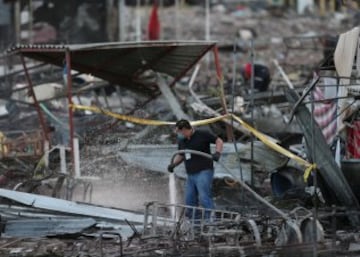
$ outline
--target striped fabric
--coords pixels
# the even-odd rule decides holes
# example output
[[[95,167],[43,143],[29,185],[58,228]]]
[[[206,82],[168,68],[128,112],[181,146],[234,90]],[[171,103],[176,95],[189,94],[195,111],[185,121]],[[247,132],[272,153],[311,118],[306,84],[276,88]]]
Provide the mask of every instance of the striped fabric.
[[[351,127],[347,127],[347,152],[346,154],[348,159],[354,159],[352,158],[359,159],[360,157],[360,121],[354,121]]]
[[[332,144],[333,141],[336,135],[337,130],[337,126],[336,113],[337,109],[336,102],[332,100],[320,102],[315,102],[317,101],[325,100],[324,92],[322,87],[316,86],[314,91],[314,97],[315,103],[314,108],[314,118],[322,130],[322,132],[328,144]]]

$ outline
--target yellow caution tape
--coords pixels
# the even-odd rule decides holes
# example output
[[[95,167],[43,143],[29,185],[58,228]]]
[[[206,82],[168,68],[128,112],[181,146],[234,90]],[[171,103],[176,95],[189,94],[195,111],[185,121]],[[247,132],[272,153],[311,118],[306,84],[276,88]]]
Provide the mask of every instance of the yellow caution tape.
[[[224,115],[212,118],[206,119],[195,121],[190,122],[191,124],[191,125],[195,126],[199,126],[206,125],[217,122],[218,121],[223,120],[229,117],[231,117],[231,114],[226,114]]]
[[[303,159],[287,150],[271,140],[264,134],[255,129],[238,117],[234,115],[232,115],[234,119],[240,123],[243,127],[249,131],[261,141],[266,145],[272,149],[296,161],[300,164],[305,166],[307,167],[311,166],[311,164]]]
[[[154,120],[139,118],[131,116],[125,115],[120,114],[108,111],[98,107],[92,106],[87,106],[71,104],[73,105],[69,106],[74,109],[91,111],[96,113],[100,113],[106,115],[122,120],[143,125],[158,125],[156,126],[165,125],[174,125],[177,123],[173,122],[170,122]]]
[[[6,141],[6,137],[1,131],[0,134],[0,152],[3,156],[4,155],[8,154],[8,148],[6,144],[4,142]]]
[[[312,164],[303,159],[287,150],[271,140],[264,134],[255,129],[238,117],[232,114],[232,117],[237,121],[246,129],[249,131],[261,141],[266,145],[272,149],[294,160],[300,164],[306,167],[307,167],[304,173],[303,178],[304,176],[304,181],[307,182],[308,178],[311,173],[312,170],[316,169],[316,164]]]
[[[305,171],[303,175],[304,181],[306,182],[308,181],[308,177],[310,176],[312,170],[315,170],[317,166],[315,165],[317,164],[312,164],[312,165],[308,167]]]
[[[77,105],[73,104],[69,106],[74,109],[91,111],[97,113],[103,114],[109,116],[122,120],[127,121],[138,124],[145,125],[154,125],[158,126],[165,125],[174,125],[177,123],[175,122],[171,122],[155,120],[139,118],[132,116],[124,115],[112,112],[95,106],[89,106]],[[228,114],[212,118],[195,121],[190,121],[191,126],[199,126],[211,124],[228,117],[231,115]]]
[[[221,116],[212,118],[195,121],[190,121],[191,125],[196,126],[206,125],[222,120],[227,119],[231,117],[266,145],[272,149],[282,154],[304,166],[307,167],[304,174],[304,179],[306,182],[312,170],[316,169],[316,164],[312,164],[303,159],[284,148],[279,145],[264,134],[260,132],[248,124],[240,118],[233,114],[226,114]],[[153,125],[157,126],[166,125],[175,125],[177,122],[171,122],[155,120],[139,118],[131,116],[125,115],[120,114],[108,111],[98,107],[92,106],[88,106],[78,105],[72,104],[70,107],[74,109],[91,111],[96,113],[100,113],[106,115],[122,120],[127,121],[138,124],[145,125]]]

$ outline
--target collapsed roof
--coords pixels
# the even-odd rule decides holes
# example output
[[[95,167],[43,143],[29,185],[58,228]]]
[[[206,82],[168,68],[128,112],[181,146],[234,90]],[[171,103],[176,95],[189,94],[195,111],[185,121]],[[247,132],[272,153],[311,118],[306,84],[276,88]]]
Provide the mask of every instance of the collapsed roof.
[[[99,78],[103,79],[131,90],[154,95],[158,90],[156,83],[152,81],[141,79],[147,75],[148,71],[152,71],[166,74],[174,78],[170,85],[171,86],[189,70],[210,50],[215,46],[215,42],[197,41],[179,41],[175,42],[165,41],[144,41],[146,42],[104,43],[73,45],[17,45],[7,50],[7,54],[19,54],[32,59],[64,67],[65,61],[65,53],[69,51],[71,58],[71,69],[90,74]]]

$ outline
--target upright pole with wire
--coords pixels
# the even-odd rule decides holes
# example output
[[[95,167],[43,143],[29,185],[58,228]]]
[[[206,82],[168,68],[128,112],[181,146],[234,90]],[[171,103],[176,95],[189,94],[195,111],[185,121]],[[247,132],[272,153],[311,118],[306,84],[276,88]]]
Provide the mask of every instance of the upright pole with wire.
[[[317,210],[318,206],[317,201],[317,176],[316,171],[313,175],[314,196],[314,200],[313,217],[314,215],[313,222],[313,231],[314,235],[313,250],[313,257],[317,257],[317,217],[318,215]],[[315,140],[314,133],[315,135],[314,122],[314,107],[315,109],[314,102],[314,93],[312,89],[310,96],[311,98],[311,127],[312,135],[311,139],[312,149],[311,153],[312,159],[312,163],[316,163],[316,158],[315,149],[314,144],[315,146]]]
[[[231,107],[231,113],[234,114],[234,110],[235,90],[236,83],[237,55],[237,38],[234,42],[233,49],[233,74],[232,87],[231,92],[232,90]],[[237,157],[239,162],[239,166],[240,180],[243,181],[243,174],[242,170],[241,161],[239,154],[238,147],[237,149],[237,144],[234,132],[234,119],[235,118],[231,117],[231,128],[233,141],[236,154]],[[243,186],[242,188],[241,186],[241,191],[242,201],[244,202]]]
[[[125,21],[126,23],[125,14],[125,0],[118,0],[118,25],[119,33],[118,31],[119,37],[119,41],[121,42],[125,41],[125,27],[126,29]]]
[[[136,41],[139,42],[142,40],[141,25],[141,19],[140,0],[137,0],[136,9]]]
[[[33,42],[33,37],[34,39],[33,34],[33,11],[32,0],[29,0],[29,28],[29,39],[28,39],[30,44],[34,43]]]
[[[72,87],[71,66],[71,54],[70,49],[66,49],[65,54],[66,66],[67,86],[67,96],[68,100],[69,126],[70,148],[72,160],[73,167],[74,167],[71,172],[72,177],[74,177],[75,173],[75,169],[74,171],[75,165],[74,144],[74,125],[73,116],[74,116],[72,104],[73,104],[72,99]]]
[[[251,44],[250,51],[251,72],[251,104],[250,102],[251,108],[251,120],[252,126],[256,128],[254,118],[254,41],[255,40],[251,39],[250,44]],[[252,161],[251,168],[251,185],[254,186],[254,169],[253,165],[254,157],[254,135],[251,135],[251,163]]]
[[[179,6],[180,8],[179,0],[175,0],[175,39],[178,40],[179,40],[180,34],[180,29],[179,22],[180,24],[179,17]]]
[[[20,1],[15,1],[14,6],[14,18],[15,36],[15,40],[16,44],[20,44],[21,42],[20,43],[21,36],[20,38],[21,28],[21,12]]]
[[[210,40],[210,4],[209,0],[206,0],[205,5],[205,40],[208,41]]]
[[[159,13],[160,17],[164,16],[161,14],[164,13],[164,4],[163,0],[159,0]],[[164,38],[164,31],[163,26],[160,26],[160,40],[163,40]]]
[[[206,41],[210,41],[210,4],[209,0],[206,0],[205,3],[205,39]],[[209,68],[210,58],[210,57],[207,53],[206,58],[206,62],[207,68]]]

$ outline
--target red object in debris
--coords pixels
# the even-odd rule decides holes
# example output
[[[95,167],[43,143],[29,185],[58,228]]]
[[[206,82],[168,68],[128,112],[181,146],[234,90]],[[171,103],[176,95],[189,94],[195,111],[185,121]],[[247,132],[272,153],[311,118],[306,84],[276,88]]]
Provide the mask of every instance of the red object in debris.
[[[246,63],[244,69],[244,75],[246,79],[249,79],[251,76],[252,71],[252,67],[251,63]]]
[[[352,125],[352,127],[348,127],[347,130],[347,157],[350,158],[356,159],[360,158],[360,121],[354,121]]]
[[[238,5],[236,8],[236,10],[242,10],[246,9],[246,6],[242,5]]]
[[[6,176],[2,175],[0,175],[0,186],[3,186],[7,184],[8,182],[8,178]]]
[[[158,40],[160,37],[160,21],[159,21],[157,9],[158,9],[157,1],[155,1],[153,5],[149,21],[148,28],[148,39],[151,40]]]

